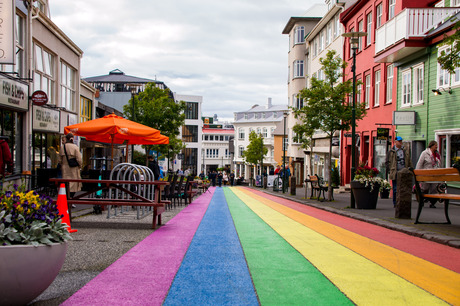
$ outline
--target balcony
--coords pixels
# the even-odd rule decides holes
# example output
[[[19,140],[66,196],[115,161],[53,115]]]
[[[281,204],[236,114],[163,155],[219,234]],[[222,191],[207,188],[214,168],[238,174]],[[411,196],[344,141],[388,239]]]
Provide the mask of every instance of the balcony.
[[[375,46],[376,62],[394,62],[402,58],[412,54],[426,47],[426,43],[422,40],[426,37],[428,31],[441,24],[456,13],[460,11],[460,8],[406,8],[396,16],[376,30],[376,39]]]

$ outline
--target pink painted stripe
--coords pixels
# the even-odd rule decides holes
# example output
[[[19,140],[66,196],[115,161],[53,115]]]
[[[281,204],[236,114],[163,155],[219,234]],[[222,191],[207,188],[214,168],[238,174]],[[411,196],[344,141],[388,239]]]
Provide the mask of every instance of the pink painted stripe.
[[[278,197],[256,190],[245,187],[247,190],[308,215],[318,219],[335,225],[350,231],[392,247],[413,255],[439,265],[456,272],[460,274],[460,262],[458,259],[460,255],[460,250],[455,248],[393,230],[362,221],[343,216],[286,199]]]
[[[214,192],[215,188],[209,188],[209,191],[199,197],[166,224],[155,231],[102,272],[62,304],[66,305],[161,305],[166,296],[172,282],[199,225],[208,207]]]

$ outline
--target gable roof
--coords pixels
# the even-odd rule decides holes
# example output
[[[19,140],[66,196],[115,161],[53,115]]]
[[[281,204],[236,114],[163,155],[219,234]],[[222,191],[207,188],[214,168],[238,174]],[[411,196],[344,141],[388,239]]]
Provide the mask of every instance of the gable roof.
[[[84,78],[85,81],[91,83],[123,83],[121,84],[130,83],[138,83],[142,84],[149,83],[164,83],[159,81],[127,75],[119,69],[115,69],[115,70],[110,71],[108,75],[104,75],[92,77]]]

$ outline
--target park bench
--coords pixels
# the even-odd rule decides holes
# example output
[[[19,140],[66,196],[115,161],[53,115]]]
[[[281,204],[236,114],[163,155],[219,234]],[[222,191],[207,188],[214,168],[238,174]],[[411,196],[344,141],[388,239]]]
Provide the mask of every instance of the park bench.
[[[431,183],[458,182],[460,182],[460,174],[458,169],[454,168],[430,169],[413,169],[409,169],[413,172],[415,179],[415,189],[417,196],[418,202],[418,207],[416,219],[414,224],[425,223],[427,222],[420,222],[419,219],[422,210],[424,206],[425,199],[436,199],[444,201],[444,209],[445,215],[447,222],[441,224],[451,224],[448,213],[449,203],[450,200],[460,200],[460,194],[441,193],[431,194],[427,194],[423,193],[421,189],[419,184],[420,182]]]
[[[326,199],[325,194],[326,191],[327,193],[328,187],[323,185],[323,181],[322,178],[317,175],[313,175],[309,177],[309,179],[311,186],[311,194],[310,198],[317,198],[318,201],[323,201]],[[321,198],[321,193],[323,196],[322,200]]]

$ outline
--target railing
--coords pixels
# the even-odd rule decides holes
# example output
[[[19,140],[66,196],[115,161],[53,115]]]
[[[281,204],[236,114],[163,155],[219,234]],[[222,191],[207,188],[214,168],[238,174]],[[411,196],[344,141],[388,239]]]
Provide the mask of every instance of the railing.
[[[402,39],[406,39],[418,37],[424,37],[428,31],[437,25],[445,22],[447,18],[460,11],[460,8],[406,8],[391,20],[387,22],[376,30],[376,36],[375,53],[377,54]]]

